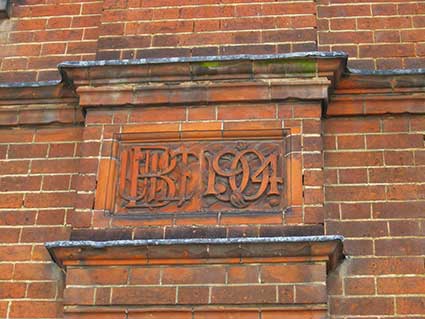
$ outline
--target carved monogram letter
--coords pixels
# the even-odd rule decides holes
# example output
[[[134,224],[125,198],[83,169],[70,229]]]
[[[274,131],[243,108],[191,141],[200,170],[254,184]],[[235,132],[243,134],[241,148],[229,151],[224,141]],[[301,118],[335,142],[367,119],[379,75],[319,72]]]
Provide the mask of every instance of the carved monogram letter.
[[[123,201],[122,206],[129,208],[147,208],[151,209],[165,206],[172,202],[176,202],[177,207],[181,207],[185,202],[191,199],[193,195],[188,188],[188,182],[191,177],[191,172],[188,168],[189,158],[197,155],[186,152],[184,145],[177,150],[171,150],[167,147],[159,146],[134,147],[121,153],[121,166],[119,194]]]

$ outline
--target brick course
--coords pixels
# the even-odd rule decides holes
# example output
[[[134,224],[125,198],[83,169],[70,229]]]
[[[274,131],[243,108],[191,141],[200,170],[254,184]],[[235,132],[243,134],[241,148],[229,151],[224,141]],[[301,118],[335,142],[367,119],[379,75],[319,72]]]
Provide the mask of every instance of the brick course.
[[[58,1],[22,1],[12,3],[10,18],[3,21],[0,33],[1,64],[0,69],[0,82],[47,80],[59,79],[55,65],[66,60],[79,61],[99,59],[122,59],[217,55],[252,54],[269,54],[316,50],[342,50],[350,54],[350,66],[371,69],[420,68],[424,60],[425,49],[424,28],[425,7],[421,1],[363,1],[359,2],[326,0],[260,1],[187,1],[183,2],[167,1],[121,1],[116,4],[103,0],[65,2]]]

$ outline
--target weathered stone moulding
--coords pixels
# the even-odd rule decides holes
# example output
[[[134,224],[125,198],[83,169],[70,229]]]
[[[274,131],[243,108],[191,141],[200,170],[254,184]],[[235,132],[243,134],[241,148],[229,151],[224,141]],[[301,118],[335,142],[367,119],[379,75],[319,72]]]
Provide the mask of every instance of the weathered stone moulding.
[[[201,318],[205,315],[232,315],[243,313],[253,318],[272,318],[276,316],[287,316],[291,318],[327,318],[327,298],[326,281],[327,273],[335,269],[343,257],[342,252],[342,237],[338,236],[245,238],[109,241],[105,242],[82,241],[54,242],[45,244],[52,257],[66,272],[65,305],[65,318],[111,318],[138,318],[168,316],[182,318]]]

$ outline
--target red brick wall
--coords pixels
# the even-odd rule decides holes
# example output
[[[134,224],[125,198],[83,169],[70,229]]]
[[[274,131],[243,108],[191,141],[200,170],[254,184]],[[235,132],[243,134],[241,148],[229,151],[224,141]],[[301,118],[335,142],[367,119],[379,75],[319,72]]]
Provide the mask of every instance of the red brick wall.
[[[1,20],[0,37],[0,55],[1,63],[0,82],[27,81],[37,81],[57,79],[58,75],[56,65],[61,62],[71,60],[75,61],[95,59],[96,47],[99,34],[100,15],[103,1],[12,1],[11,15],[10,19]]]
[[[56,67],[59,62],[101,59],[123,59],[156,57],[245,54],[268,54],[315,50],[344,50],[352,57],[351,66],[373,69],[396,68],[419,68],[424,61],[425,51],[424,25],[425,9],[423,1],[347,1],[343,0],[297,1],[245,1],[239,0],[171,1],[167,0],[155,1],[38,1],[12,1],[11,19],[1,20],[0,37],[0,82],[46,80],[59,79]]]
[[[293,2],[268,0],[264,1],[219,1],[215,0],[189,1],[152,0],[152,1],[105,2],[97,55],[98,59],[141,58],[148,57],[213,55],[277,53],[312,50],[316,48],[315,41],[315,31],[316,23],[314,2],[310,0]]]
[[[2,129],[0,136],[0,266],[0,318],[34,318],[38,317],[55,318],[61,316],[62,280],[61,272],[52,261],[42,242],[53,240],[68,239],[71,228],[67,225],[72,224],[75,216],[74,207],[76,198],[75,185],[83,178],[78,175],[78,164],[77,154],[81,148],[80,142],[82,130],[79,128],[41,129]]]
[[[425,3],[421,1],[390,1],[370,0],[360,1],[338,0],[319,0],[317,8],[318,16],[318,50],[342,50],[348,53],[352,59],[351,66],[359,68],[372,69],[421,68],[425,60]]]
[[[75,239],[90,239],[95,240],[156,238],[266,236],[318,235],[323,233],[323,182],[320,131],[321,104],[317,102],[306,103],[286,102],[259,105],[255,103],[200,106],[149,107],[117,110],[91,109],[87,111],[85,127],[50,126],[33,129],[2,126],[0,137],[0,258],[0,318],[61,318],[63,279],[60,269],[53,263],[44,246],[47,241]],[[291,128],[292,142],[292,151],[296,160],[304,165],[304,201],[294,205],[290,213],[284,214],[259,215],[255,217],[239,216],[173,217],[139,220],[112,218],[100,210],[93,209],[98,168],[101,159],[109,159],[114,133],[138,131],[153,132],[160,130],[165,131],[282,128]],[[295,190],[301,197],[302,189]]]
[[[397,116],[377,116],[332,118],[325,121],[324,130],[325,160],[325,228],[327,234],[340,234],[345,236],[344,248],[349,258],[331,279],[330,313],[334,316],[386,316],[402,318],[409,314],[421,317],[425,314],[423,303],[425,299],[425,293],[423,277],[424,269],[425,244],[423,231],[425,211],[424,174],[424,145],[425,117],[421,115],[401,115]]]

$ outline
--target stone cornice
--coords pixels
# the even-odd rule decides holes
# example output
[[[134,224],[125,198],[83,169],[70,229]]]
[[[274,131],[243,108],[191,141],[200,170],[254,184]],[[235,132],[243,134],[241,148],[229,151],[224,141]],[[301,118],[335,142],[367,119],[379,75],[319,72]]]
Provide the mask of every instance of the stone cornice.
[[[59,65],[62,76],[70,85],[74,86],[80,98],[80,104],[83,108],[103,106],[143,105],[197,104],[231,102],[284,100],[290,98],[306,100],[327,100],[328,94],[345,68],[346,55],[338,52],[332,53],[309,52],[305,53],[272,55],[249,55],[160,59],[153,59],[64,63]]]
[[[413,69],[411,70],[396,70],[372,71],[350,70],[342,76],[335,91],[330,98],[331,102],[327,111],[328,116],[372,115],[388,114],[407,113],[416,114],[421,113],[425,113],[425,69]]]
[[[83,121],[83,112],[79,107],[85,108],[101,106],[193,104],[254,101],[274,101],[290,99],[319,100],[324,101],[326,116],[397,113],[425,113],[425,69],[406,70],[372,71],[348,70],[346,67],[347,55],[341,52],[303,52],[297,53],[270,55],[247,55],[134,60],[65,62],[58,66],[62,77],[62,81],[56,81],[25,83],[0,83],[0,109],[3,113],[1,125],[25,125],[48,124],[47,118],[54,118],[56,123],[74,123]],[[31,112],[35,114],[30,121],[20,116],[23,109],[25,113]],[[58,115],[63,110],[69,114],[65,118]],[[44,105],[48,105],[49,115],[45,116]],[[332,101],[327,110],[328,99]],[[378,106],[369,108],[368,104]],[[391,106],[385,106],[389,101]]]
[[[323,260],[327,262],[329,269],[334,269],[343,257],[342,246],[343,236],[302,236],[297,237],[222,238],[200,239],[174,239],[152,240],[121,240],[101,242],[87,241],[63,241],[46,243],[46,247],[57,264],[63,267],[75,265],[121,265],[160,264],[172,260],[172,263],[194,263],[193,260],[206,260],[210,263],[214,260],[232,259],[234,261],[259,258],[294,258],[298,260]]]
[[[50,82],[28,83],[22,83],[0,84],[0,126],[15,126],[36,125],[59,124],[76,124],[84,122],[83,112],[79,105],[79,100],[74,91],[63,82],[51,81]]]

